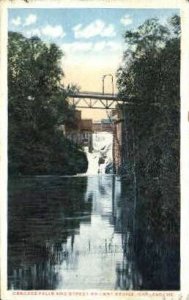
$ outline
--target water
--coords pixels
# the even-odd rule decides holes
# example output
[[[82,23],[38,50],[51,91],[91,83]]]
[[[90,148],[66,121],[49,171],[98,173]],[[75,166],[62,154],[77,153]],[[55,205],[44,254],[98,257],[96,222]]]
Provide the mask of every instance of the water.
[[[120,197],[120,182],[114,176],[106,175],[101,176],[52,178],[27,178],[14,182],[14,196],[10,192],[9,223],[9,259],[9,288],[14,289],[63,289],[67,288],[78,289],[96,288],[103,289],[116,289],[116,268],[123,262],[122,236],[120,230],[120,225],[115,223],[119,214],[118,204]],[[116,181],[116,189],[112,190],[112,181]]]
[[[118,176],[104,174],[103,168],[99,171],[99,152],[104,150],[106,154],[104,165],[111,159],[111,136],[103,135],[94,138],[95,152],[87,154],[89,158],[89,168],[86,175],[57,177],[53,176],[23,177],[9,181],[9,199],[8,222],[9,233],[8,240],[8,288],[27,290],[31,289],[38,290],[71,289],[127,290],[154,289],[166,290],[179,288],[178,249],[169,239],[161,240],[154,235],[149,228],[142,227],[137,221],[137,216],[132,199],[126,198],[127,190],[125,184]]]

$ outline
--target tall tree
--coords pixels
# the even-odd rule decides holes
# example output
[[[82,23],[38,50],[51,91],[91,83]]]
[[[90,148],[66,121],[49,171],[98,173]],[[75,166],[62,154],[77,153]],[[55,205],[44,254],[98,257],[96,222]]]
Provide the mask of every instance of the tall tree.
[[[137,220],[138,220],[137,230],[140,231],[140,227],[145,227],[147,231],[151,233],[152,240],[156,239],[160,237],[165,241],[172,239],[170,243],[177,243],[179,246],[180,210],[180,192],[179,181],[180,175],[179,166],[180,130],[179,126],[180,118],[180,21],[179,17],[175,15],[169,21],[167,26],[161,25],[158,20],[152,19],[146,21],[136,31],[127,31],[125,34],[125,41],[127,45],[127,49],[124,54],[122,66],[117,72],[118,80],[119,97],[127,99],[133,104],[129,106],[127,105],[122,107],[125,118],[123,125],[123,167],[122,172],[133,179],[133,189],[135,192],[132,197],[136,197]],[[140,237],[144,242],[143,246],[149,247],[147,239]],[[125,132],[131,133],[126,135]]]
[[[76,163],[74,157],[79,155],[82,156],[84,166],[86,166],[86,160],[80,150],[70,144],[57,130],[60,124],[70,123],[75,126],[74,112],[68,104],[67,100],[68,90],[62,84],[63,72],[61,67],[62,51],[54,44],[48,45],[35,36],[29,39],[18,33],[10,32],[9,37],[8,61],[9,109],[9,167],[10,172],[31,173],[39,172],[43,173],[54,172],[66,172],[66,166],[69,173],[69,160],[66,154],[67,151],[73,154],[70,159]],[[74,166],[73,172],[78,168]],[[57,162],[59,157],[60,163]],[[68,149],[72,146],[72,150]]]

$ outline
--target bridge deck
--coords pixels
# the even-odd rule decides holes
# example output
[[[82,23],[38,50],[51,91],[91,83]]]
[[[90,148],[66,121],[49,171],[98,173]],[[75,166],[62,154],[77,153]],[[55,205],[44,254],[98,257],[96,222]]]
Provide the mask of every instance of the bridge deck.
[[[104,94],[88,92],[81,92],[83,93],[72,94],[69,96],[73,98],[92,99],[111,100],[118,101],[118,99],[117,94],[111,95],[113,94]]]

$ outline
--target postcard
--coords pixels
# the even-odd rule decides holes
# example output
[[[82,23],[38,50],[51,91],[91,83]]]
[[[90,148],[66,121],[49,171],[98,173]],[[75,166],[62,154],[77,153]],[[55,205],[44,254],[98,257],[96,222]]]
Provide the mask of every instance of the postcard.
[[[189,182],[189,165],[188,150],[189,146],[188,101],[189,89],[187,81],[189,77],[189,2],[184,0],[148,1],[131,0],[125,1],[34,1],[0,1],[1,9],[1,76],[1,187],[1,299],[127,299],[188,299],[189,242],[188,223],[189,204],[187,199]]]

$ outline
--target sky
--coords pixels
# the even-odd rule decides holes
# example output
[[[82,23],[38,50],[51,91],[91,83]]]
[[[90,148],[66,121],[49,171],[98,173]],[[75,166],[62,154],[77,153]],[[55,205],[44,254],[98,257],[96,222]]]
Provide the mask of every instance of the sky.
[[[18,9],[9,9],[9,14],[8,27],[10,31],[14,31],[22,33],[25,37],[37,36],[47,43],[56,43],[63,51],[62,66],[65,76],[62,81],[65,85],[73,83],[79,86],[82,91],[89,91],[102,92],[102,76],[106,74],[112,74],[114,77],[114,82],[116,82],[116,72],[121,64],[123,52],[126,48],[123,37],[126,30],[133,30],[143,23],[147,19],[157,17],[161,23],[165,24],[167,19],[175,14],[179,14],[179,11],[175,9],[137,9],[115,8],[60,8],[56,9],[32,8],[20,8]],[[82,112],[82,118],[92,118],[96,120],[107,117],[105,110],[94,110],[84,109]],[[110,78],[111,77],[107,77],[105,83],[105,93],[110,93],[112,88]],[[114,88],[116,89],[116,83]]]

